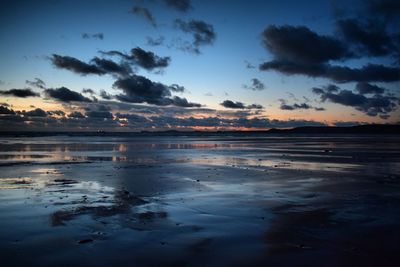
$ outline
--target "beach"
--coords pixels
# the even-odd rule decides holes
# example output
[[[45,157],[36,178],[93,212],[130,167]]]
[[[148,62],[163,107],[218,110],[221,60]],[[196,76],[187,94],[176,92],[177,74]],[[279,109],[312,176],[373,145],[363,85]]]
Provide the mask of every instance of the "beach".
[[[52,136],[0,137],[0,250],[2,255],[1,266],[266,266],[397,266],[400,259],[400,137],[395,135],[330,135],[272,134],[264,136],[219,136],[213,136],[70,136],[66,135]]]

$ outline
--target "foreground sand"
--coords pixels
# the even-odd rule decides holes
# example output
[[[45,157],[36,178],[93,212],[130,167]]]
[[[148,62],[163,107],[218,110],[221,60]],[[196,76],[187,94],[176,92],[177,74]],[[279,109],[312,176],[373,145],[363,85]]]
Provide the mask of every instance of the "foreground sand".
[[[329,136],[296,136],[292,135],[261,138],[193,137],[137,137],[133,138],[109,137],[60,137],[0,138],[0,236],[1,266],[280,266],[400,266],[400,138],[395,136]]]

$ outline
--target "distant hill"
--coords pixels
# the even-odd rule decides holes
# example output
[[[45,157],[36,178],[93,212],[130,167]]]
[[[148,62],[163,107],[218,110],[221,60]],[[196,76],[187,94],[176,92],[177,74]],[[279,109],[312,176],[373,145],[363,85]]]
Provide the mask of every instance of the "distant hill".
[[[326,126],[316,127],[300,127],[289,129],[272,129],[266,132],[271,133],[284,133],[307,134],[400,134],[400,125],[373,124],[368,125],[362,125],[347,127]]]
[[[369,125],[362,125],[347,127],[325,126],[320,126],[300,127],[289,129],[272,129],[264,131],[175,131],[177,130],[159,131],[125,132],[106,132],[102,131],[92,132],[3,132],[0,131],[0,136],[16,136],[20,137],[27,136],[25,137],[54,136],[62,135],[69,136],[119,136],[123,137],[144,136],[204,136],[236,136],[240,137],[245,136],[255,136],[259,137],[274,134],[320,134],[354,134],[359,135],[363,134],[378,135],[382,135],[387,134],[396,135],[400,134],[400,125],[376,124],[371,124]]]

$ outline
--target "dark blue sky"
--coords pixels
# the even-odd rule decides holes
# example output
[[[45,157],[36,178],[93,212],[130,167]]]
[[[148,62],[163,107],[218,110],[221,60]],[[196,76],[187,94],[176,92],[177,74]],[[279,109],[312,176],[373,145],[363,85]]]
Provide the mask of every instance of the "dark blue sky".
[[[398,104],[400,72],[399,67],[399,4],[394,1],[222,1],[169,0],[126,1],[2,1],[0,8],[0,48],[2,52],[0,67],[0,103],[15,114],[5,114],[2,121],[12,122],[15,127],[56,124],[60,127],[82,128],[89,119],[94,127],[100,127],[134,130],[145,127],[139,121],[147,121],[146,127],[157,129],[172,128],[232,127],[241,129],[297,126],[305,124],[383,122],[397,123],[400,118],[397,108]],[[48,112],[40,120],[30,117],[21,110],[36,110]],[[79,112],[84,118],[71,120],[70,112]],[[103,112],[103,117],[92,118],[90,111]],[[50,114],[54,110],[61,110],[64,115]],[[170,85],[184,86],[185,90],[178,90]]]

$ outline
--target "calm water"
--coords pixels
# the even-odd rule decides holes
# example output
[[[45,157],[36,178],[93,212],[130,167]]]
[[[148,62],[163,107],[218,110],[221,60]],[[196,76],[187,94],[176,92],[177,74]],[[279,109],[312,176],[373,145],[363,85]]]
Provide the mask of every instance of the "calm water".
[[[400,255],[400,136],[303,136],[235,137],[75,137],[50,137],[0,138],[0,249],[2,256],[0,266],[108,266],[118,264],[125,266],[297,266],[375,266],[379,265],[398,266]]]

